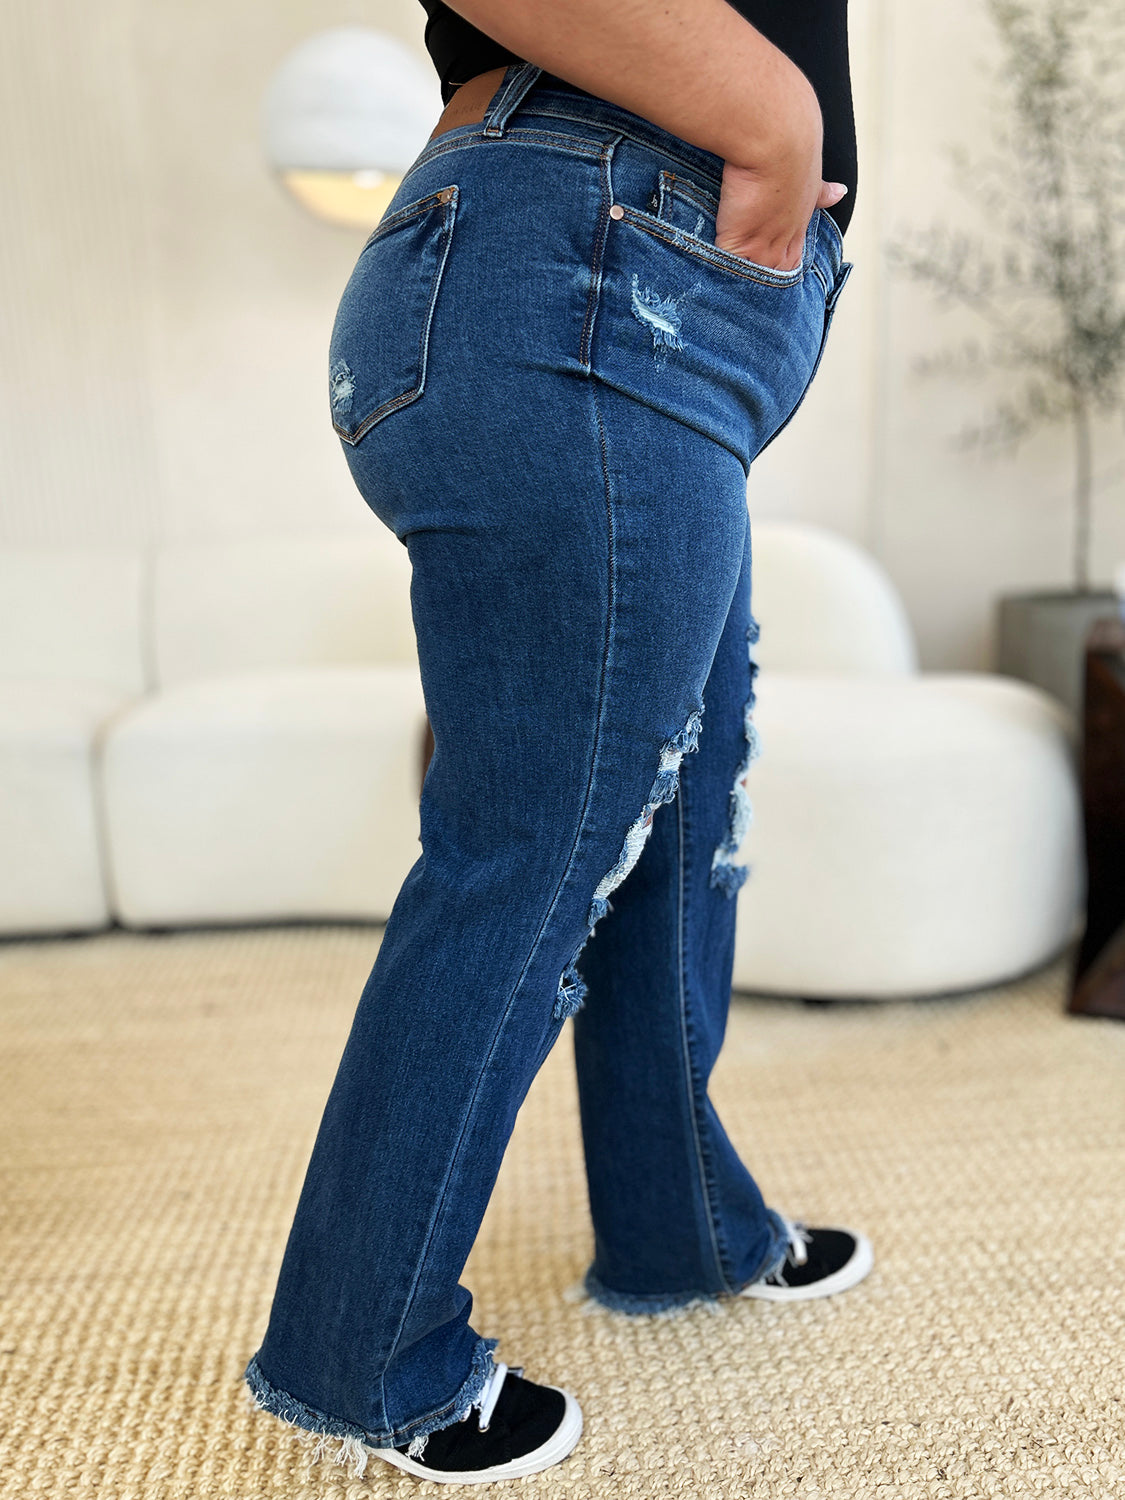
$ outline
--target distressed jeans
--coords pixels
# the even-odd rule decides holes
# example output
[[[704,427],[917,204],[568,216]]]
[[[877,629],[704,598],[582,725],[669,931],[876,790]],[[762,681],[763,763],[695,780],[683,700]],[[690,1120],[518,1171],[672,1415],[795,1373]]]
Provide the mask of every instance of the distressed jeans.
[[[572,1019],[595,1250],[585,1287],[610,1309],[646,1313],[736,1292],[784,1260],[786,1228],[739,1157],[707,1096],[729,1009],[737,893],[745,872],[735,857],[750,811],[744,779],[758,748],[753,721],[755,652],[747,478],[751,462],[794,417],[820,361],[837,297],[850,271],[835,222],[816,209],[798,269],[778,272],[713,245],[722,160],[529,64],[511,65],[481,121],[447,130],[422,149],[360,255],[338,309],[329,352],[331,416],[362,498],[409,550],[419,663],[435,744],[421,799],[421,853],[396,898],[328,1099],[288,1240],[267,1331],[246,1376],[259,1405],[302,1427],[371,1448],[402,1444],[463,1417],[490,1373],[494,1342],[470,1326],[471,1293],[459,1284],[522,1099],[568,1019]]]

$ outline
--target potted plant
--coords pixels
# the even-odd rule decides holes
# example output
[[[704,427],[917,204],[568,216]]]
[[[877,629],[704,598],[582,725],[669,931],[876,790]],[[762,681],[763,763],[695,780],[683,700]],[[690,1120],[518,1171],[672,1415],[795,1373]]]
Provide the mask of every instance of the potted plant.
[[[978,314],[990,337],[917,361],[919,373],[1006,374],[1006,391],[983,422],[966,427],[954,440],[958,446],[1011,450],[1044,424],[1067,423],[1073,436],[1071,588],[1003,596],[999,602],[999,670],[1036,682],[1080,712],[1084,639],[1092,620],[1113,608],[1113,594],[1090,586],[1091,509],[1097,481],[1093,459],[1094,416],[1120,410],[1125,388],[1125,8],[1121,0],[984,0],[1002,45],[995,92],[1004,109],[994,126],[999,153],[975,164],[962,146],[950,152],[963,186],[989,210],[987,239],[942,226],[887,246],[892,268],[931,285],[942,302],[959,302]]]

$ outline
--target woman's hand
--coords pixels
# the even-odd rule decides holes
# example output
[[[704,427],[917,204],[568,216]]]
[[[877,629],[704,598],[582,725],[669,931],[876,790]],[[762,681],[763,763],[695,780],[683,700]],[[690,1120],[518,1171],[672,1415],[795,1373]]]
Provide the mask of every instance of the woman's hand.
[[[624,107],[720,158],[725,164],[716,223],[716,243],[722,249],[784,271],[800,266],[805,235],[815,207],[832,205],[844,194],[841,185],[824,183],[821,177],[823,124],[819,103],[811,83],[792,61],[725,0],[617,0],[607,5],[605,0],[450,0],[451,8],[514,53],[594,94]]]
[[[844,184],[825,182],[821,176],[823,123],[814,97],[815,118],[810,112],[806,97],[803,110],[795,111],[795,121],[774,148],[753,165],[738,165],[730,161],[725,162],[716,221],[716,246],[778,270],[795,270],[801,265],[805,236],[815,208],[836,204],[848,190]]]

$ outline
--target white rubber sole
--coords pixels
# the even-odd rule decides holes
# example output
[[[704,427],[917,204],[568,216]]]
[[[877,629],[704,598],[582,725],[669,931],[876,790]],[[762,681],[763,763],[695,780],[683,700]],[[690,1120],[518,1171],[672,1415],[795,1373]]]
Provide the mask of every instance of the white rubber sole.
[[[522,1477],[542,1471],[560,1462],[567,1457],[577,1444],[583,1429],[582,1412],[575,1398],[568,1392],[556,1387],[547,1387],[560,1390],[566,1402],[563,1418],[558,1428],[544,1444],[520,1458],[485,1470],[467,1471],[442,1471],[424,1465],[393,1448],[372,1450],[374,1454],[400,1469],[418,1478],[441,1483],[454,1483],[464,1485],[483,1484]]]
[[[851,1235],[856,1240],[856,1247],[850,1259],[832,1275],[818,1282],[798,1287],[786,1287],[754,1282],[742,1289],[738,1296],[776,1302],[794,1302],[821,1298],[849,1289],[867,1276],[873,1266],[873,1249],[867,1237],[855,1230],[840,1228],[839,1232]],[[836,1226],[816,1226],[827,1228]]]

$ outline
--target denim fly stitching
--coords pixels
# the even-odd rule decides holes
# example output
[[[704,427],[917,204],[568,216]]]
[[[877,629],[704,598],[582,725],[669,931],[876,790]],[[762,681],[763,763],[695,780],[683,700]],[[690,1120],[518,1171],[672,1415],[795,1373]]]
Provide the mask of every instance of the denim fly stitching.
[[[710,878],[710,887],[722,890],[729,897],[734,897],[750,874],[747,866],[735,864],[735,857],[750,826],[753,814],[752,804],[745,782],[752,763],[761,754],[761,742],[753,716],[756,699],[755,683],[758,671],[757,646],[761,629],[752,616],[746,632],[749,664],[749,689],[744,711],[744,752],[737,768],[728,806],[728,829],[713,856]]]

